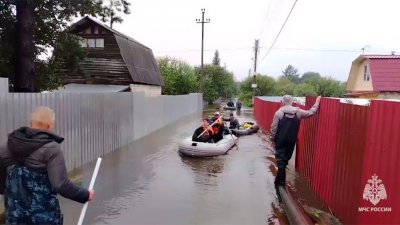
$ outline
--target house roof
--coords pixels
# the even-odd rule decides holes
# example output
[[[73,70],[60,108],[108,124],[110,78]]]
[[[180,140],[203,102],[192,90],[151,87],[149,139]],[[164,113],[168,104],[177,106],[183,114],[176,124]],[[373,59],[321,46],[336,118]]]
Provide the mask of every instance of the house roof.
[[[391,91],[400,92],[400,55],[360,55],[357,59],[353,61],[353,67],[355,64],[359,64],[365,60],[368,60],[372,84],[374,91]]]
[[[163,86],[164,84],[162,80],[159,68],[153,54],[152,50],[148,47],[132,38],[113,29],[103,24],[88,16],[86,16],[77,22],[71,25],[67,30],[68,32],[72,32],[79,29],[80,27],[89,22],[95,23],[114,34],[115,37],[120,50],[121,55],[128,69],[134,83],[146,84],[159,86]]]
[[[113,85],[85,84],[68,84],[58,90],[57,91],[57,92],[66,93],[111,93],[122,92],[128,90],[129,90],[130,86],[118,85]]]

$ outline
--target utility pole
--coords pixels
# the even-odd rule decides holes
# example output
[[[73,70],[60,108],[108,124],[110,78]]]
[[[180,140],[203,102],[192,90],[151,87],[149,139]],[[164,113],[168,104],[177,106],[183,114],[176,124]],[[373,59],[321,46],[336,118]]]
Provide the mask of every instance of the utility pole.
[[[259,44],[259,40],[257,39],[255,40],[254,53],[255,53],[254,60],[254,68],[253,81],[252,85],[253,91],[253,102],[254,104],[255,91],[257,87],[256,80],[257,66],[258,60]]]
[[[255,41],[254,54],[255,52],[254,63],[254,73],[256,73],[257,69],[258,57],[259,45],[259,41],[257,38]]]
[[[202,19],[196,19],[196,23],[201,23],[202,25],[202,34],[201,51],[201,75],[200,79],[201,85],[201,93],[204,93],[204,67],[203,63],[204,47],[204,24],[206,23],[210,23],[210,19],[204,19],[205,9],[201,9],[202,15]]]

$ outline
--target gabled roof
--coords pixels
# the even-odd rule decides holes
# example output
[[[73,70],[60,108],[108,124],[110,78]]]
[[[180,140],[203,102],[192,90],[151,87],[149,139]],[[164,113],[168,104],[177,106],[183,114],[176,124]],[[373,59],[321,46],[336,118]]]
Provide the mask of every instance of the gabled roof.
[[[89,22],[94,23],[111,32],[115,37],[120,50],[121,55],[128,69],[134,83],[147,84],[152,85],[163,86],[164,84],[162,80],[159,68],[153,54],[152,50],[148,47],[130,37],[119,32],[87,16],[80,20],[70,26],[67,30],[67,32],[73,32],[79,30],[81,26]]]
[[[68,93],[112,93],[121,92],[129,90],[130,86],[118,85],[109,85],[89,84],[68,84],[58,90],[57,91],[57,92]]]
[[[85,16],[85,17],[76,22],[70,26],[69,26],[67,30],[68,32],[72,32],[77,29],[79,29],[79,27],[85,24],[90,21],[97,24],[103,28],[109,31],[115,35],[125,38],[142,46],[149,49],[148,47],[132,38],[116,30],[111,28],[96,20],[88,16]]]
[[[373,91],[389,91],[400,92],[400,55],[361,55],[353,61],[352,67],[357,66],[365,60],[368,60],[372,84],[373,86]]]

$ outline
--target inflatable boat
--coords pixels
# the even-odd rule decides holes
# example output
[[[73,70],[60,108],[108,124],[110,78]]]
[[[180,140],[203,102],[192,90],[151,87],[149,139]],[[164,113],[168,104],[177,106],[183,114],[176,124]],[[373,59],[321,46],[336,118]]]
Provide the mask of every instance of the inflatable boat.
[[[223,109],[226,110],[236,110],[236,107],[234,107],[224,106]]]
[[[257,132],[259,130],[259,126],[256,124],[252,122],[246,122],[239,128],[241,129],[231,129],[231,132],[237,136],[248,135]],[[249,125],[246,125],[247,124]]]
[[[228,135],[224,135],[223,139],[219,141],[216,143],[210,143],[196,142],[192,141],[192,137],[189,137],[183,140],[179,145],[179,152],[184,155],[195,157],[208,157],[221,155],[226,154],[228,150],[229,150],[235,145],[237,141],[237,137],[236,136],[231,134],[226,134]]]

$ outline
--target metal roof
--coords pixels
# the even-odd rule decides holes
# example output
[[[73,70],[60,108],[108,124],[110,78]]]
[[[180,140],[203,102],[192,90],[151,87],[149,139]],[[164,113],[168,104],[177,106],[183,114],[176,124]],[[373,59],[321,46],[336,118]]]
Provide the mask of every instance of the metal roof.
[[[120,49],[120,52],[132,77],[132,80],[136,83],[148,84],[155,85],[163,86],[163,81],[162,81],[159,69],[154,57],[152,50],[148,48],[144,48],[140,45],[127,39],[117,35],[115,35],[116,40]]]
[[[88,84],[68,84],[63,87],[56,91],[56,92],[67,93],[113,93],[122,92],[128,90],[129,90],[129,86],[118,85],[114,85]]]
[[[373,86],[373,91],[387,91],[400,92],[400,55],[361,55],[353,61],[350,73],[350,77],[353,73],[352,72],[353,69],[358,67],[364,60],[368,60],[372,84]],[[347,88],[350,84],[349,82]]]
[[[373,86],[373,91],[396,91],[396,92],[400,91],[400,57],[398,58],[369,58],[369,63],[371,78]]]

